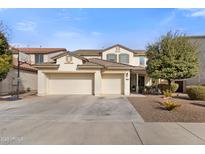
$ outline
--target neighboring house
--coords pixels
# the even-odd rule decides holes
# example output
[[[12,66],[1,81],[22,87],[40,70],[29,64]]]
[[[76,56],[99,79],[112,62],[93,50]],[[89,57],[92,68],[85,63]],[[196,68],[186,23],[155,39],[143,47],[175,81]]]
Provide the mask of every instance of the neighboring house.
[[[4,80],[0,82],[0,95],[4,95],[8,94],[15,93],[17,88],[16,89],[17,83],[17,63],[18,53],[19,51],[25,53],[29,55],[31,60],[30,64],[28,64],[24,63],[20,65],[20,92],[23,92],[28,90],[37,91],[37,69],[30,65],[33,64],[47,63],[52,61],[51,57],[55,56],[58,54],[66,52],[66,49],[64,48],[17,48],[11,47],[10,49],[12,50],[13,56],[13,66],[11,70],[9,72],[7,76]]]
[[[89,94],[94,95],[113,94],[117,94],[130,95],[130,92],[142,92],[143,86],[151,84],[151,80],[146,74],[145,68],[146,62],[145,51],[133,50],[118,44],[102,50],[78,50],[74,52],[69,52],[60,54],[52,58],[54,62],[38,64],[34,65],[38,70],[38,95],[44,96],[42,95],[65,94]]]
[[[13,50],[12,49],[13,53],[13,56],[16,58],[18,58],[18,53],[19,51],[25,53],[29,55],[31,60],[31,64],[38,64],[43,63],[50,62],[52,61],[51,57],[55,56],[66,51],[66,49],[64,48],[12,48]]]
[[[24,92],[29,90],[32,91],[36,91],[37,89],[37,69],[28,64],[24,64],[26,63],[20,65],[20,87],[19,85],[20,92]],[[7,75],[6,79],[0,82],[0,95],[14,94],[16,92],[17,80],[17,69],[18,65],[17,60],[16,58],[13,58],[13,66]]]
[[[189,40],[193,43],[198,46],[199,60],[199,74],[194,77],[188,79],[180,80],[174,81],[179,84],[179,87],[178,92],[185,92],[186,90],[186,86],[195,85],[205,85],[205,36],[188,36]]]

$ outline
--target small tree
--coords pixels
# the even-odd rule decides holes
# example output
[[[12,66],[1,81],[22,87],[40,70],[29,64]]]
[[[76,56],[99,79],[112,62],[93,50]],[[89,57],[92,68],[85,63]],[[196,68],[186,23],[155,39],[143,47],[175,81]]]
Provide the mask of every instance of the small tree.
[[[4,27],[1,21],[0,24],[0,81],[6,78],[7,74],[9,71],[12,65],[12,55],[10,50],[9,52],[9,46],[7,38],[4,30]]]
[[[160,41],[157,42],[153,44],[148,44],[147,49],[146,55],[148,58],[146,71],[151,78],[158,79],[164,79],[168,81],[169,88],[171,88],[171,82],[176,79],[183,79],[192,77],[198,74],[199,68],[198,56],[197,49],[197,45],[193,43],[191,43],[185,35],[180,35],[182,34],[169,32],[166,35],[161,37]]]

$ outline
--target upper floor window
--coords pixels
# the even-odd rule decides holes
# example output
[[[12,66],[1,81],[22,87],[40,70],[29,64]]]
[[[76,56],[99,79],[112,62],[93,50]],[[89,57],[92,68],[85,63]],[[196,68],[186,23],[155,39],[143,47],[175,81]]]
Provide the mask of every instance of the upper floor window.
[[[117,62],[117,58],[116,54],[107,54],[107,60],[113,62]]]
[[[139,59],[140,65],[145,65],[145,57],[144,56],[140,56]]]
[[[127,54],[120,54],[119,57],[119,62],[122,63],[128,64],[129,62],[129,55]]]
[[[43,63],[44,62],[43,58],[43,54],[35,54],[35,63],[38,64]]]

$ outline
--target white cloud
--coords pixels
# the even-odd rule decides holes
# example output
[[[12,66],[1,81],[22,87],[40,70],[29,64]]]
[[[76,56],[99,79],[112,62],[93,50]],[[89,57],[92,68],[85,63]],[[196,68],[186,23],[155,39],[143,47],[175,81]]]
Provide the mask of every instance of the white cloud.
[[[183,11],[187,14],[184,14],[188,17],[205,17],[205,9],[190,9],[192,8],[188,9],[190,8],[187,8],[183,9],[177,9]]]
[[[15,29],[21,31],[34,31],[36,29],[37,25],[35,22],[29,21],[25,21],[23,22],[19,22],[15,25]]]
[[[196,17],[201,17],[199,16],[204,17],[205,17],[205,9],[199,9],[201,10],[193,11],[191,15],[191,16]]]

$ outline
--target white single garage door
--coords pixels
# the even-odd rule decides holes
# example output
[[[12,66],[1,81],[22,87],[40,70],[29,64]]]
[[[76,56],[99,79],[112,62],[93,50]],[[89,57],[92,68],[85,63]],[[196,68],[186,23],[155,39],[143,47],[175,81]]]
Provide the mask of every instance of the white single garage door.
[[[93,94],[93,74],[88,74],[81,73],[77,74],[49,74],[48,89],[48,94],[60,94],[58,95],[65,94]]]
[[[123,86],[124,88],[123,84],[124,86],[123,82],[124,84],[123,79],[123,74],[105,74],[103,75],[102,76],[102,93],[105,94],[123,94]]]

